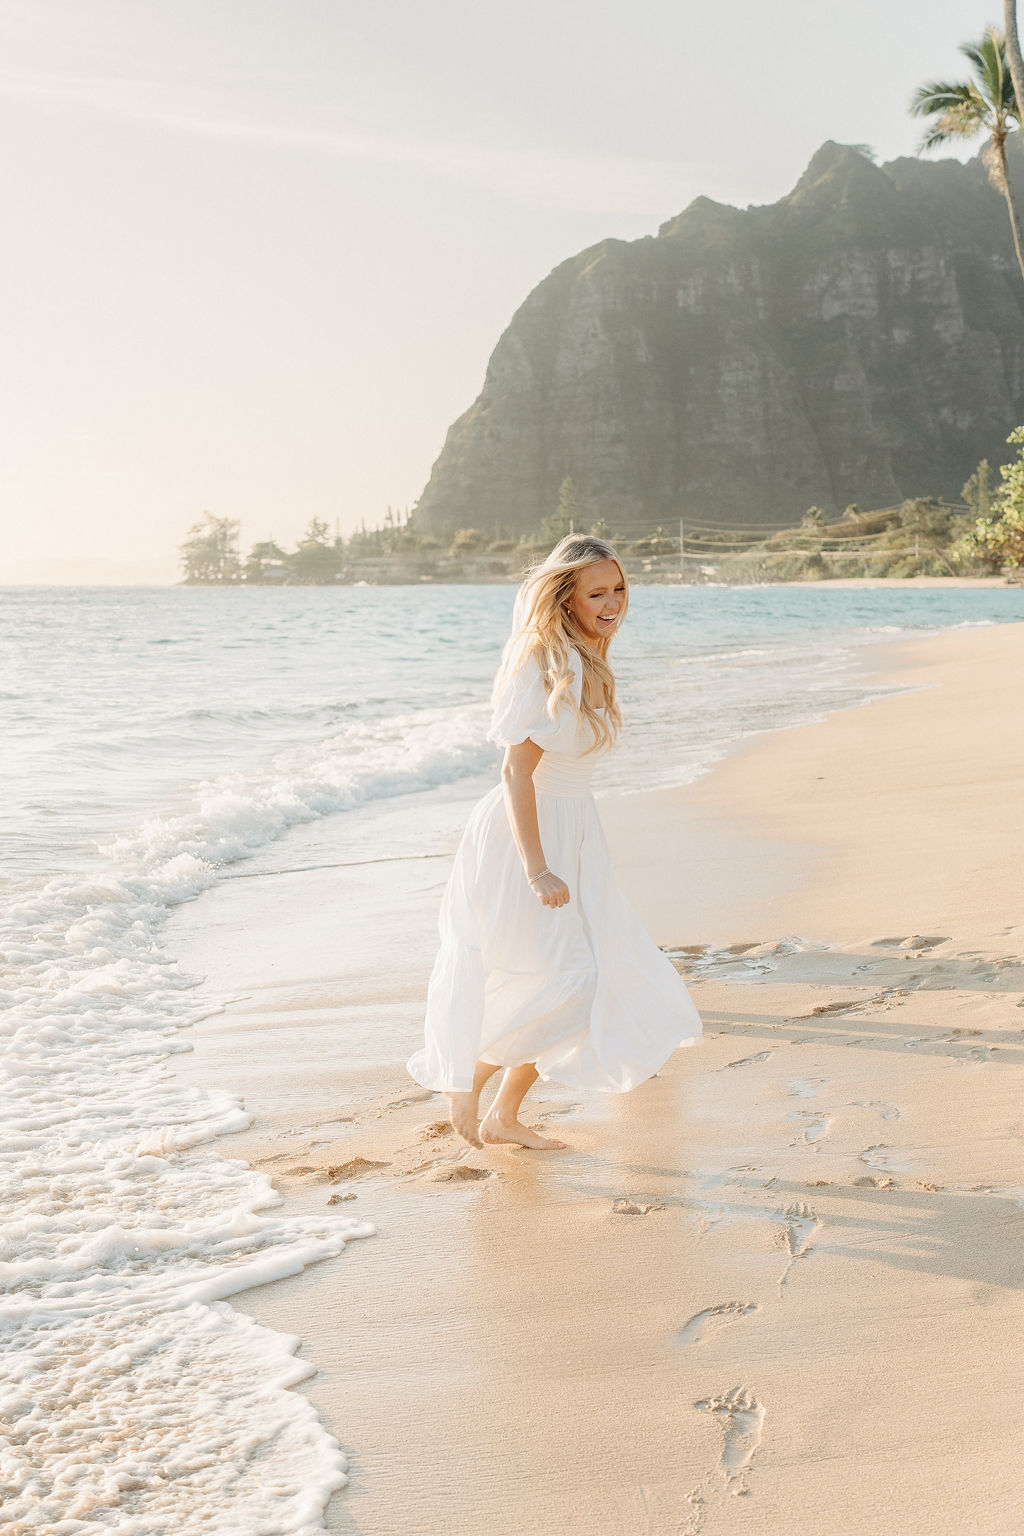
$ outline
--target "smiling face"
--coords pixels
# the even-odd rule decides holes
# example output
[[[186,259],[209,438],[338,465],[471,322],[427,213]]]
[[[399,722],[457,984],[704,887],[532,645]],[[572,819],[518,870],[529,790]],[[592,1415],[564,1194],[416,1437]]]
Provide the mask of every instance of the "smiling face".
[[[579,571],[572,596],[565,605],[571,613],[588,645],[615,632],[626,601],[626,590],[622,571],[614,559],[605,559],[588,565]]]

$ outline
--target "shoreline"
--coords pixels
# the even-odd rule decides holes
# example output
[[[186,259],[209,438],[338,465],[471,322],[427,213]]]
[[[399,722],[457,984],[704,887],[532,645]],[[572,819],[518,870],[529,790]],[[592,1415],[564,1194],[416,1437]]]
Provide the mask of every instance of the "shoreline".
[[[660,943],[678,946],[708,1033],[699,1050],[677,1052],[660,1075],[630,1096],[595,1101],[541,1084],[527,1103],[572,1143],[560,1157],[458,1148],[439,1126],[444,1103],[403,1078],[395,1045],[408,1035],[434,949],[433,915],[445,865],[398,862],[364,876],[390,905],[394,965],[386,988],[364,964],[373,921],[336,946],[328,879],[282,873],[272,915],[231,881],[175,920],[187,968],[207,968],[213,989],[247,988],[250,997],[195,1029],[195,1057],[173,1063],[181,1076],[242,1090],[258,1122],[217,1149],[256,1161],[296,1207],[318,1210],[335,1195],[379,1230],[348,1255],[234,1300],[237,1309],[304,1341],[303,1356],[319,1369],[308,1394],[351,1458],[351,1487],[329,1506],[328,1530],[382,1536],[401,1531],[473,1536],[515,1507],[520,1536],[676,1531],[829,1534],[1011,1529],[1022,1490],[1006,1408],[1015,1389],[1004,1338],[1020,1325],[1019,1095],[1024,1067],[1024,989],[1014,856],[1024,825],[1018,726],[1007,704],[1019,687],[1024,623],[942,633],[893,645],[884,672],[917,688],[742,742],[692,786],[603,798],[599,805],[623,886]],[[363,1044],[365,1067],[338,1064],[338,1028]]]
[[[20,591],[39,590],[198,590],[202,589],[259,590],[277,590],[308,586],[317,589],[387,585],[413,587],[456,585],[497,585],[518,586],[522,576],[503,576],[488,580],[474,573],[466,578],[447,577],[418,581],[383,582],[366,580],[323,583],[191,583],[180,580],[163,582],[53,582],[28,581],[0,584],[0,590]],[[667,581],[652,573],[630,572],[630,583],[638,585],[658,585],[673,584],[699,587],[736,586],[794,587],[847,589],[854,588],[1011,588],[1024,585],[1024,577],[1016,580],[1006,576],[952,577],[844,577],[751,583],[717,583],[713,581]]]
[[[706,588],[728,587],[747,588],[751,587],[820,588],[849,589],[1012,588],[1023,584],[1004,576],[957,577],[849,577],[753,582],[717,582],[712,579],[687,581],[679,572],[648,572],[629,569],[628,574],[631,585],[667,585]],[[506,586],[518,588],[524,573],[487,577],[478,572],[469,572],[463,576],[450,572],[438,577],[425,577],[413,582],[405,576],[393,581],[378,579],[311,584],[279,583],[170,583],[171,587],[194,589],[198,587],[278,589],[300,585],[337,588],[348,587],[387,586],[420,588],[469,585]]]

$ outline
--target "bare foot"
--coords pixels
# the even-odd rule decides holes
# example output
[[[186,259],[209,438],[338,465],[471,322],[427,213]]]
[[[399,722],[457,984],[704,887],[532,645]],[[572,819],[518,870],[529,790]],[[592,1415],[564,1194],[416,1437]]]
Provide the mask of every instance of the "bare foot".
[[[509,1122],[501,1121],[488,1114],[480,1125],[479,1130],[480,1138],[484,1144],[514,1143],[530,1149],[548,1150],[563,1149],[567,1146],[561,1141],[545,1137],[533,1130],[524,1126],[517,1120]]]
[[[449,1092],[445,1094],[449,1107],[451,1123],[456,1132],[473,1147],[481,1146],[478,1117],[478,1094],[471,1091],[465,1092]]]

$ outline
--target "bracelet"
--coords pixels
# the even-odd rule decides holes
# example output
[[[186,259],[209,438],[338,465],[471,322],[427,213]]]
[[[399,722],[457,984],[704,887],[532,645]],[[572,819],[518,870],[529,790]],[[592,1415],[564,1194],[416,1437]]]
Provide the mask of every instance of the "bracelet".
[[[532,877],[528,877],[528,881],[531,885],[544,876],[551,874],[551,870],[546,866]]]

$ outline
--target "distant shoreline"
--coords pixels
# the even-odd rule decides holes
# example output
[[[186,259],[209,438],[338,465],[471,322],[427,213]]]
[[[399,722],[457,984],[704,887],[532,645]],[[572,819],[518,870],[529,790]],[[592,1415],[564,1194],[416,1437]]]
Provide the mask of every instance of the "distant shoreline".
[[[687,580],[675,573],[651,573],[631,571],[626,561],[629,581],[633,585],[680,586],[707,588],[741,586],[850,589],[901,588],[998,588],[1024,585],[1005,576],[982,576],[844,577],[801,580],[726,582],[709,579],[698,581]],[[383,586],[422,589],[432,587],[496,585],[517,587],[521,579],[514,576],[491,577],[475,575],[461,579],[452,575],[436,580],[377,580],[343,581],[317,584],[281,583],[273,587],[258,583],[173,583],[179,588],[245,588],[278,590],[282,587],[375,587]]]
[[[522,579],[514,576],[493,577],[476,576],[464,579],[452,577],[427,581],[350,581],[323,583],[193,583],[181,581],[167,582],[0,582],[0,591],[60,590],[67,591],[110,590],[262,590],[314,590],[369,587],[415,588],[492,585],[517,587]],[[774,587],[852,589],[998,588],[1023,586],[1024,582],[1004,576],[965,577],[957,576],[877,577],[844,577],[802,580],[747,582],[685,581],[677,576],[630,571],[626,562],[630,583],[637,586],[738,587]]]
[[[1017,586],[1022,584],[1003,576],[975,577],[945,577],[919,576],[915,577],[871,577],[822,579],[815,581],[792,581],[773,583],[762,583],[762,585],[799,587],[804,586],[816,586],[845,589],[854,588],[868,589],[882,588],[984,588]]]

